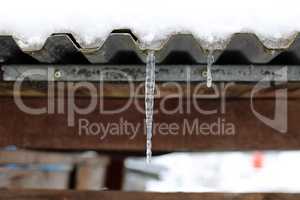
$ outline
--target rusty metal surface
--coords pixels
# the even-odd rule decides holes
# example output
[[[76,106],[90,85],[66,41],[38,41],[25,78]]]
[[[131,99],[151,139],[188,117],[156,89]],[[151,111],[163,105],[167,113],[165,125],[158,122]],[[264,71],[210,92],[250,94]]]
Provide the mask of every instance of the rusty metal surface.
[[[216,83],[214,88],[209,88],[204,84],[201,85],[195,84],[188,85],[184,83],[176,85],[160,83],[156,84],[156,91],[155,98],[161,98],[173,96],[174,97],[179,97],[190,98],[193,96],[197,96],[200,100],[201,98],[220,99],[222,94],[216,94],[226,86],[226,91],[223,95],[227,98],[251,98],[251,93],[254,86],[253,84],[236,84],[230,83],[226,85],[222,83]],[[137,98],[144,98],[145,91],[144,90],[143,83],[134,83],[132,90],[128,84],[118,83],[106,83],[102,85],[98,83],[92,83],[97,91],[95,94],[91,94],[87,88],[77,88],[74,95],[77,97],[89,97],[93,96],[97,97],[114,98],[129,98],[134,96]],[[0,97],[9,97],[13,96],[18,97],[37,97],[46,98],[48,95],[48,82],[24,82],[20,91],[14,91],[14,82],[0,82]],[[287,89],[287,99],[300,99],[300,83],[286,83],[288,84],[273,85],[269,88],[259,88],[262,90],[258,90],[252,98],[259,99],[274,99],[278,90],[285,88]],[[58,86],[58,84],[54,82],[54,93],[63,93],[67,94],[70,87],[74,87],[73,83],[67,84],[67,83],[62,86]]]
[[[129,64],[138,64],[145,63],[146,59],[146,54],[145,49],[141,48],[138,38],[129,33],[112,32],[100,47],[93,49],[82,49],[70,34],[56,34],[49,37],[45,43],[42,49],[34,51],[23,51],[11,36],[0,36],[0,63],[9,64],[51,64]],[[276,64],[300,64],[300,38],[298,34],[291,43],[291,44],[284,48],[278,49],[267,48],[254,34],[244,33],[238,33],[233,35],[223,50],[217,50],[213,52],[215,58],[216,64],[265,64],[269,63]],[[180,64],[193,64],[206,63],[208,53],[208,49],[203,48],[200,43],[192,35],[186,34],[173,35],[159,50],[155,51],[158,63],[169,64],[179,63]]]
[[[145,81],[146,70],[144,65],[54,65],[4,65],[2,68],[4,81],[16,81],[23,77],[31,81],[87,81],[98,82],[102,81],[115,82],[122,82],[135,81],[140,82]],[[214,82],[237,82],[280,81],[300,81],[300,65],[294,65],[287,66],[275,65],[214,65],[211,71]],[[206,81],[207,77],[206,65],[158,65],[155,70],[156,82],[168,82],[172,81],[181,82],[202,82]]]

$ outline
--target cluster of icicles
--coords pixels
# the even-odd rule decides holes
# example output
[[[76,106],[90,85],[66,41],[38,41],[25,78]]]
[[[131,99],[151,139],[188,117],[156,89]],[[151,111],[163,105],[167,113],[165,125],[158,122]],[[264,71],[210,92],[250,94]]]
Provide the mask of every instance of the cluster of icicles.
[[[146,67],[145,88],[145,111],[146,139],[146,163],[150,163],[152,155],[152,146],[153,124],[153,110],[154,104],[155,82],[155,56],[154,51],[148,51]],[[211,68],[214,62],[213,52],[209,50],[209,53],[207,57],[207,71],[206,69],[207,75],[206,74],[207,79],[207,87],[211,87],[212,85],[212,77]]]

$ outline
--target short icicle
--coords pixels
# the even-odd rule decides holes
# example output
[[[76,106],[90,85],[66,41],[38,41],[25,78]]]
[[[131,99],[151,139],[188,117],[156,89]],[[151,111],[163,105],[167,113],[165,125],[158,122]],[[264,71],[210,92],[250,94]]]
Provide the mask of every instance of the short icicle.
[[[209,87],[209,89],[212,85],[212,80],[213,82],[212,75],[211,69],[214,62],[214,57],[212,49],[211,51],[210,49],[207,57],[207,87]]]

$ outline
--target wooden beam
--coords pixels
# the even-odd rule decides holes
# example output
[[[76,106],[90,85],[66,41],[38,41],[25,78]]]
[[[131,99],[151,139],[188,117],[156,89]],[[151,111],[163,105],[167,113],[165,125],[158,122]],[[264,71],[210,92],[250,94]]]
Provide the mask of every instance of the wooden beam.
[[[108,165],[106,177],[106,187],[110,190],[122,190],[124,177],[125,173],[125,169],[124,165],[125,157],[121,156],[111,156],[110,164]]]
[[[249,99],[228,99],[226,103],[226,113],[222,115],[221,111],[220,100],[198,99],[196,104],[201,108],[207,110],[218,109],[216,114],[205,115],[198,112],[195,107],[191,106],[190,113],[178,111],[172,114],[165,114],[159,108],[154,117],[154,122],[160,126],[164,123],[168,125],[173,124],[177,124],[179,128],[175,134],[166,133],[156,127],[154,130],[153,145],[154,151],[176,151],[225,150],[254,150],[259,149],[266,150],[270,149],[275,150],[296,149],[300,149],[300,140],[299,127],[300,99],[292,99],[288,100],[288,120],[287,122],[288,132],[284,134],[268,126],[258,119],[252,112]],[[68,127],[68,114],[52,114],[30,115],[20,111],[11,98],[0,98],[0,146],[14,145],[24,148],[49,149],[72,150],[91,150],[124,151],[137,151],[142,152],[145,148],[144,114],[138,111],[136,106],[132,104],[125,111],[115,114],[104,114],[100,112],[98,107],[91,113],[87,115],[83,115],[75,114],[75,127]],[[83,132],[80,136],[79,119],[89,120],[89,125],[92,123],[106,125],[114,123],[120,126],[124,125],[125,121],[134,125],[137,131],[130,130],[117,134],[110,132],[104,138],[103,131],[94,135],[90,132]],[[200,132],[196,130],[187,131],[184,122],[188,123],[190,128],[196,119],[201,124],[205,123],[210,125],[224,121],[234,125],[234,135],[206,133]],[[254,108],[261,114],[269,117],[273,116],[275,101],[272,99],[258,99],[254,101]],[[112,109],[120,107],[128,102],[126,99],[113,99],[103,99],[104,110]],[[25,105],[30,105],[34,107],[42,107],[47,105],[47,100],[44,98],[24,98]],[[167,109],[175,109],[179,104],[178,99],[169,99],[165,103]],[[76,100],[76,105],[80,107],[85,107],[90,103],[90,99],[80,98]],[[144,99],[138,99],[137,102],[142,109],[144,106]],[[158,98],[155,103],[156,109],[163,102]],[[186,100],[182,102],[183,107],[187,106],[190,101]],[[66,101],[64,105],[68,105]]]
[[[130,192],[108,191],[93,192],[91,191],[78,191],[56,190],[0,190],[0,200],[41,200],[39,199],[48,200],[113,200],[162,200],[166,199],[179,200],[241,200],[266,200],[264,199],[273,200],[296,200],[300,199],[300,194],[276,193],[165,193],[143,192]]]

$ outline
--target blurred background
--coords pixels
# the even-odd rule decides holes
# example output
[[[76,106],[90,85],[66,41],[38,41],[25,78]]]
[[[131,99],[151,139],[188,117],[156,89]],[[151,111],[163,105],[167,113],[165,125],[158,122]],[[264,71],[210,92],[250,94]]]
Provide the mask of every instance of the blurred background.
[[[13,146],[0,150],[0,188],[66,189],[87,190],[107,190],[105,189],[132,191],[149,191],[172,192],[180,191],[191,192],[210,192],[214,191],[221,192],[300,192],[300,184],[297,183],[300,178],[298,170],[300,167],[300,151],[266,151],[244,152],[213,152],[191,153],[173,153],[153,156],[151,163],[147,165],[143,156],[131,157],[110,154],[100,154],[96,152],[79,152],[81,153],[37,151],[17,149]]]

